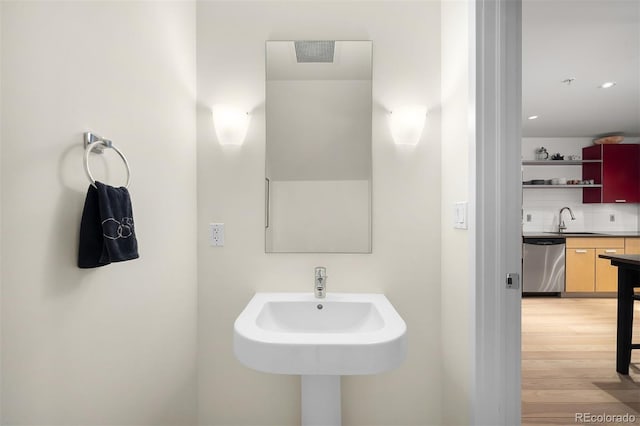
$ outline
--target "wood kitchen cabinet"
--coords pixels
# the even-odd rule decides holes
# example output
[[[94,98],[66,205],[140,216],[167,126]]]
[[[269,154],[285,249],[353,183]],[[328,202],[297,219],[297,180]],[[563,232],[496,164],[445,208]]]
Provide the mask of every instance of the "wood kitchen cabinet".
[[[625,239],[625,254],[640,254],[640,238],[628,237],[626,238]]]
[[[640,203],[640,144],[605,144],[586,147],[582,150],[584,160],[602,160],[598,162],[585,162],[582,166],[583,181],[593,179],[595,184],[602,186],[591,188],[583,188],[583,203]]]
[[[565,292],[593,292],[595,289],[595,249],[575,247],[569,248],[567,245],[566,252],[566,267]]]
[[[599,255],[604,254],[612,255],[621,254],[625,254],[625,248],[611,248],[607,249],[595,249],[595,269],[596,273],[595,280],[595,292],[617,292],[618,268],[611,265],[611,261],[607,259],[603,259],[599,258]]]
[[[599,254],[625,254],[625,238],[606,238],[566,238],[566,270],[565,293],[573,293],[583,292],[591,293],[596,292],[608,293],[617,291],[617,268],[611,266],[609,261],[598,257]]]

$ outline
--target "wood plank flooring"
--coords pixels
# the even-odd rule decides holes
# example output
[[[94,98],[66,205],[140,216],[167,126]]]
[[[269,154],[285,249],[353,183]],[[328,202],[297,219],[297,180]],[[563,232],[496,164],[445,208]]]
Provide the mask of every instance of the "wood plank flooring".
[[[576,425],[575,413],[608,414],[630,414],[636,416],[635,424],[640,424],[640,350],[633,350],[629,376],[618,375],[615,370],[616,320],[616,299],[568,298],[522,298],[522,424],[527,426],[538,425]],[[640,302],[636,302],[634,314],[634,343],[640,343]],[[595,424],[619,424],[614,422]]]

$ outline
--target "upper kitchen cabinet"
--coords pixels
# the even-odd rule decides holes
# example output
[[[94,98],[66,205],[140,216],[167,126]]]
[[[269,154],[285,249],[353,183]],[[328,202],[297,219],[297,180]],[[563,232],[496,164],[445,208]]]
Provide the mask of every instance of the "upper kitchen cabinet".
[[[582,148],[583,160],[601,160],[601,162],[583,163],[583,179],[593,179],[596,184],[601,184],[601,188],[583,188],[583,203],[640,203],[640,144],[604,144]]]

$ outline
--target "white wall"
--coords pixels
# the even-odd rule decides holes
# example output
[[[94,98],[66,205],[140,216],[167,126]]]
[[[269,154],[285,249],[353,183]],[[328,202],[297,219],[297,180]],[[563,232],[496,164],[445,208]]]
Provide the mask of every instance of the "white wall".
[[[2,102],[0,101],[0,225],[2,222],[2,210],[1,206],[2,202],[2,124]],[[2,53],[3,49],[2,40],[2,24],[3,6],[1,1],[0,4],[0,100],[2,99]],[[2,329],[2,265],[3,261],[2,254],[2,244],[0,244],[0,333]],[[1,384],[3,380],[2,369],[2,343],[1,332],[0,334],[0,392],[1,390]],[[0,424],[2,424],[2,409],[1,394],[0,397]]]
[[[365,253],[370,251],[370,181],[364,180],[325,181],[271,181],[270,186],[270,207],[269,226],[266,230],[266,247],[268,252],[329,252],[346,253],[355,252]]]
[[[558,216],[560,208],[566,206],[570,207],[576,216],[576,220],[564,220],[568,231],[637,231],[639,226],[638,204],[582,204],[582,189],[540,188],[523,188],[523,232],[557,231],[559,220]],[[523,160],[530,160],[535,159],[535,149],[544,146],[550,154],[559,153],[563,155],[582,155],[582,147],[592,146],[592,138],[578,137],[574,138],[523,138],[522,143]],[[534,179],[547,179],[556,178],[581,179],[582,173],[582,166],[523,166],[523,181]],[[628,142],[637,142],[632,138],[628,138]],[[613,222],[609,219],[612,215],[616,218]]]
[[[196,423],[196,281],[195,64],[195,4],[183,2],[2,2],[2,226],[2,424],[63,425],[187,425]],[[76,265],[80,217],[88,182],[82,167],[82,133],[88,129],[112,138],[128,157],[133,175],[131,190],[141,259],[82,271]],[[123,165],[112,152],[91,162],[96,174],[110,183],[120,184]]]
[[[314,266],[327,266],[329,292],[384,292],[408,324],[409,358],[401,368],[381,375],[343,377],[343,417],[345,425],[422,425],[442,423],[440,256],[440,6],[438,2],[198,2],[197,20],[198,78],[198,210],[199,343],[199,417],[202,425],[299,425],[300,386],[299,377],[258,373],[240,365],[232,353],[232,323],[255,291],[312,291]],[[265,144],[264,106],[264,41],[272,39],[320,39],[373,40],[373,254],[264,254],[264,168]],[[388,126],[386,110],[417,103],[429,107],[429,115],[421,143],[413,149],[393,145]],[[217,144],[209,107],[217,103],[227,103],[252,111],[251,125],[243,147],[223,147]],[[208,247],[207,228],[208,222],[224,222],[226,227],[225,247]]]
[[[466,1],[451,0],[442,2],[441,74],[442,78],[442,158],[441,207],[442,283],[441,306],[443,369],[443,424],[462,425],[470,423],[471,397],[471,366],[472,358],[470,328],[471,290],[469,269],[470,239],[468,230],[453,229],[454,203],[469,200],[469,131],[467,127],[470,112],[469,73],[469,7]]]

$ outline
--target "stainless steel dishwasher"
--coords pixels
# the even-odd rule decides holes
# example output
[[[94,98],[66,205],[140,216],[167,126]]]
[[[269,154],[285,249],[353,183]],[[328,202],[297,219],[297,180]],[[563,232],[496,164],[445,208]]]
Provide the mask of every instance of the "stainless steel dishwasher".
[[[531,294],[550,293],[559,293],[564,292],[565,282],[565,238],[550,237],[552,238],[523,238],[523,279],[522,292]]]

